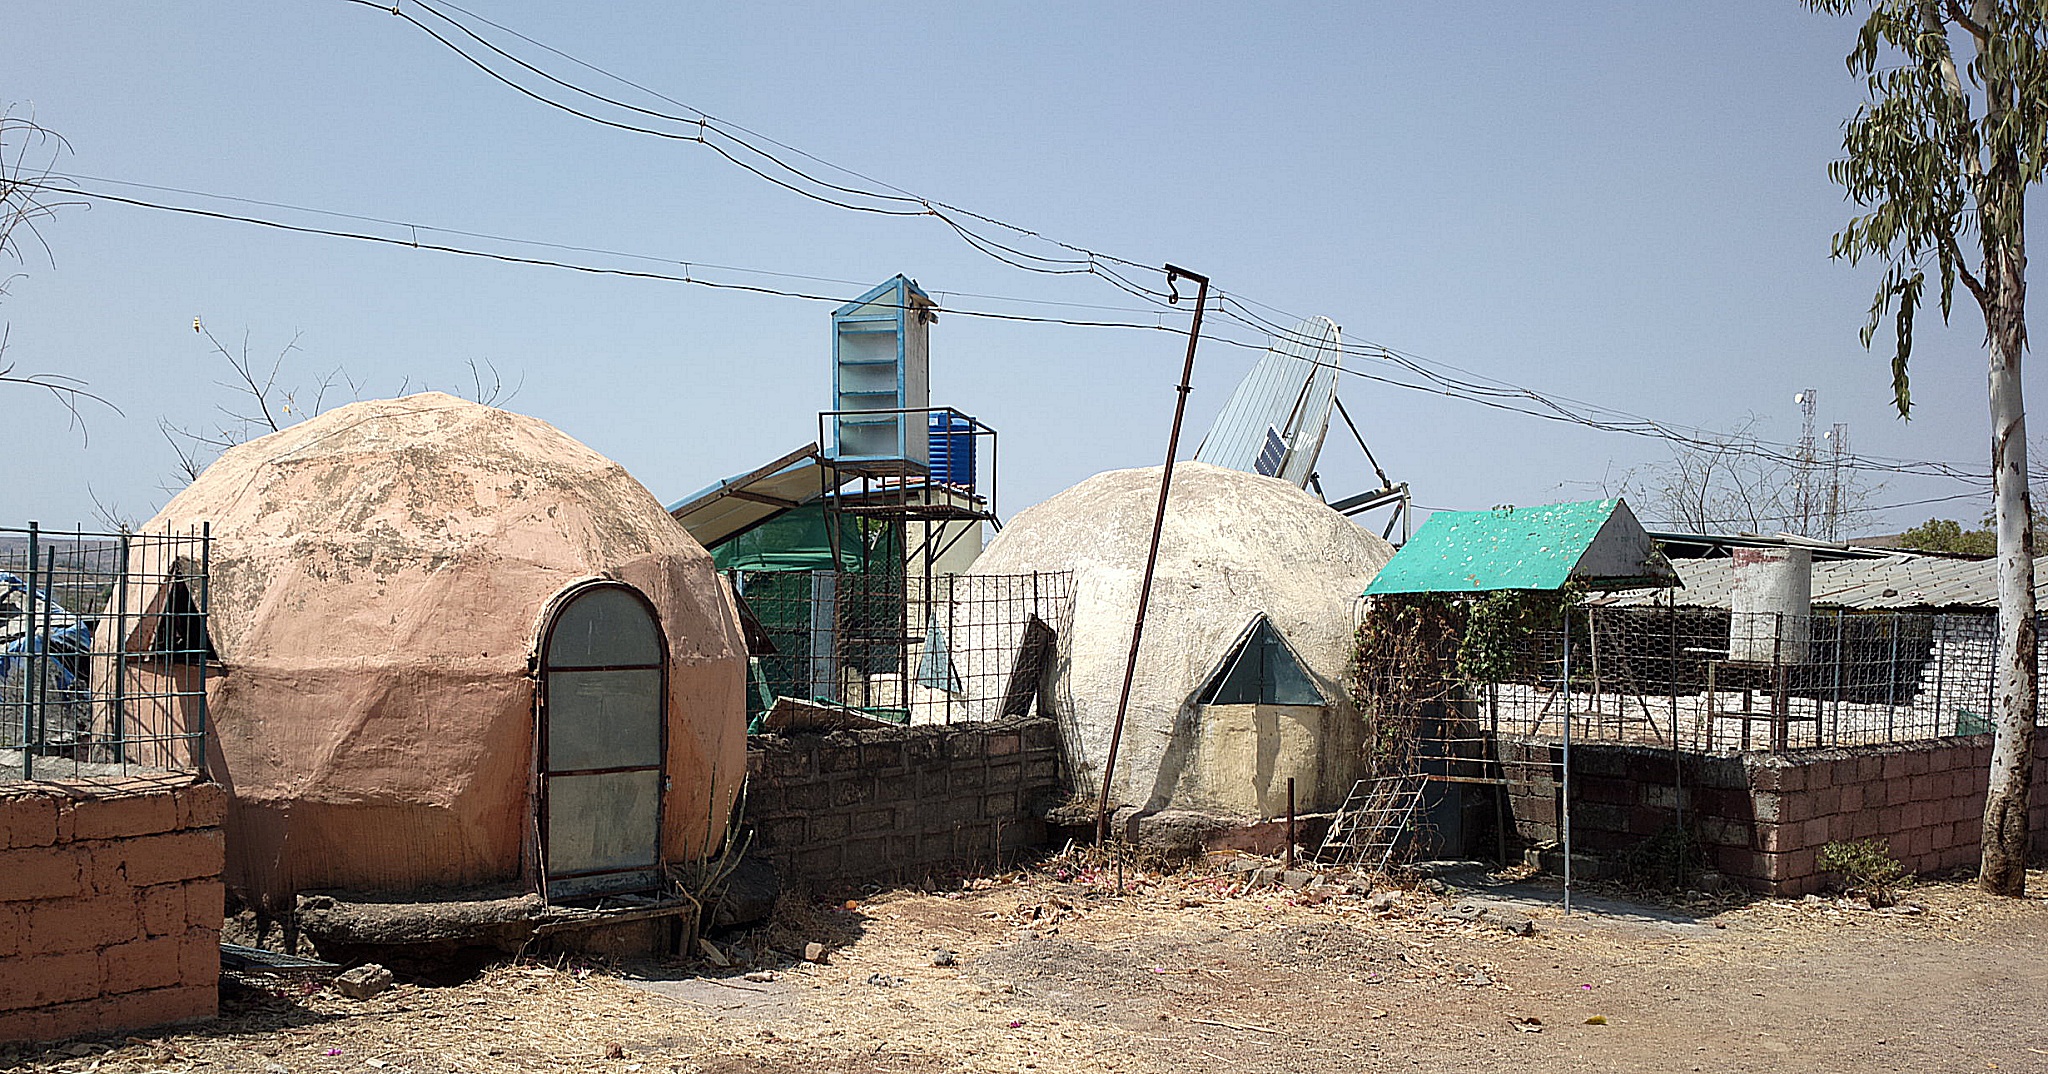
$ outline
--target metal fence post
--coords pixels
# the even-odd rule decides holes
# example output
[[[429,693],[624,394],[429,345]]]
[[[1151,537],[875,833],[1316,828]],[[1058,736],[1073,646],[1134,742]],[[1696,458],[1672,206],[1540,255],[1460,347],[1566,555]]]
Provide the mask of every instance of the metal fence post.
[[[1833,662],[1833,681],[1832,690],[1833,698],[1830,714],[1829,745],[1838,745],[1840,736],[1839,727],[1841,700],[1843,659],[1847,641],[1845,612],[1838,608],[1834,613],[1835,631],[1835,658]]]
[[[26,592],[24,610],[26,632],[24,638],[26,655],[23,666],[23,702],[21,716],[21,764],[23,781],[33,779],[33,764],[36,718],[35,676],[36,662],[36,617],[38,602],[37,570],[39,555],[39,524],[31,520],[28,524],[28,543]]]
[[[194,764],[198,773],[203,777],[209,775],[206,738],[208,719],[207,673],[210,644],[210,563],[211,542],[210,520],[201,522],[201,550],[200,592],[198,601],[200,650],[197,655],[199,669]]]
[[[1931,618],[1931,633],[1934,650],[1936,676],[1932,720],[1927,732],[1929,738],[1939,737],[1942,717],[1945,710],[1946,674],[1946,648],[1943,633],[1943,616],[1937,613]]]
[[[1563,704],[1563,718],[1560,827],[1563,856],[1563,911],[1568,916],[1571,912],[1572,872],[1571,806],[1571,731],[1572,717],[1570,636],[1571,609],[1567,603],[1563,616],[1562,696]]]
[[[1674,870],[1678,883],[1684,883],[1684,848],[1686,844],[1685,809],[1683,774],[1683,756],[1679,739],[1678,686],[1679,670],[1675,594],[1666,592],[1669,641],[1668,670],[1670,698],[1670,723],[1673,769],[1673,795],[1674,824],[1681,848]]]
[[[110,719],[114,761],[126,763],[125,677],[127,640],[128,578],[131,566],[132,538],[123,525],[117,551],[116,609],[115,626],[107,645],[112,663],[113,684]]]
[[[1886,734],[1885,742],[1894,741],[1896,731],[1898,675],[1899,613],[1895,611],[1890,613],[1890,620],[1888,624],[1889,648],[1887,671]]]
[[[1770,752],[1781,752],[1786,746],[1789,717],[1789,699],[1786,693],[1786,678],[1782,655],[1783,630],[1785,613],[1774,611],[1774,630],[1772,664],[1772,682],[1773,696],[1771,705]]]
[[[49,711],[49,687],[50,635],[53,625],[53,609],[56,605],[52,591],[55,587],[56,569],[56,547],[46,547],[43,551],[45,563],[43,578],[44,591],[42,625],[40,632],[30,634],[30,648],[36,659],[33,665],[36,669],[37,725],[37,741],[46,747],[50,744]]]

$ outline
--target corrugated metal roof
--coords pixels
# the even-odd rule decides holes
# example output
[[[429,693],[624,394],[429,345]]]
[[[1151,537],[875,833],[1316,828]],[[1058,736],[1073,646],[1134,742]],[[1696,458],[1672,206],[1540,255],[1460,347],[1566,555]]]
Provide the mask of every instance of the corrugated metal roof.
[[[1815,562],[1812,567],[1812,603],[1816,606],[1863,610],[1995,609],[1997,604],[1995,561],[1895,554],[1883,558]],[[1728,608],[1733,582],[1734,561],[1726,558],[1678,561],[1677,568],[1683,587],[1673,595],[1681,606]],[[1661,591],[1645,590],[1618,592],[1602,601],[1618,605],[1642,605],[1661,599]],[[2048,556],[2036,559],[2037,577],[2048,564]],[[2048,609],[2037,590],[2037,611]]]
[[[667,508],[701,545],[708,547],[749,529],[793,507],[819,499],[824,492],[818,448],[812,443],[751,472],[722,480]]]
[[[1670,565],[1654,552],[1648,537],[1621,499],[1600,500],[1480,511],[1434,513],[1367,586],[1366,595],[1436,592],[1476,592],[1502,590],[1556,590],[1575,579],[1593,584],[1638,583],[1672,577]]]
[[[1650,535],[1670,558],[1709,558],[1728,555],[1731,549],[1742,547],[1806,547],[1814,561],[1845,559],[1873,559],[1896,553],[1889,549],[1816,539],[1788,533],[1773,535],[1747,534],[1706,534],[1651,530]]]

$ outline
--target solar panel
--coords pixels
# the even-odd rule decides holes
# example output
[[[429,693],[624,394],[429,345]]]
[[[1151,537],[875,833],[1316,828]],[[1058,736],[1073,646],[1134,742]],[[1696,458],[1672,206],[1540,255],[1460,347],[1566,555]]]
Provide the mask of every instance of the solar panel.
[[[1286,455],[1286,444],[1276,429],[1269,425],[1266,430],[1264,444],[1254,463],[1255,472],[1268,477],[1276,476],[1280,471]]]
[[[1196,451],[1196,461],[1278,477],[1306,487],[1328,428],[1341,352],[1340,329],[1326,317],[1314,317],[1273,338],[1261,360],[1240,382]],[[1268,458],[1277,437],[1281,454],[1277,462]]]

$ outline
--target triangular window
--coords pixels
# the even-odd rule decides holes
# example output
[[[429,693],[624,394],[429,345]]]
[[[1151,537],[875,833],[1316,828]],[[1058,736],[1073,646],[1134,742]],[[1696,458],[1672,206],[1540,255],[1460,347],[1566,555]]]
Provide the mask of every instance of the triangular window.
[[[146,657],[165,660],[174,664],[218,663],[219,658],[210,638],[206,615],[199,609],[181,563],[174,567],[167,582],[158,585],[143,608],[128,612],[136,621],[125,640],[124,649],[131,659]]]
[[[1275,629],[1264,614],[1255,617],[1196,695],[1196,704],[1228,704],[1325,705],[1329,703],[1299,657]]]

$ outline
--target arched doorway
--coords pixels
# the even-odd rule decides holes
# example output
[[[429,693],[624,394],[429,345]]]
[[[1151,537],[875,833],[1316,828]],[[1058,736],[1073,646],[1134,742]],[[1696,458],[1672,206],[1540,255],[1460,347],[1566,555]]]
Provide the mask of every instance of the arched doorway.
[[[545,897],[550,901],[654,889],[659,887],[661,812],[666,744],[666,645],[652,605],[634,588],[611,581],[581,584],[556,602],[542,642],[538,719],[540,873]]]

